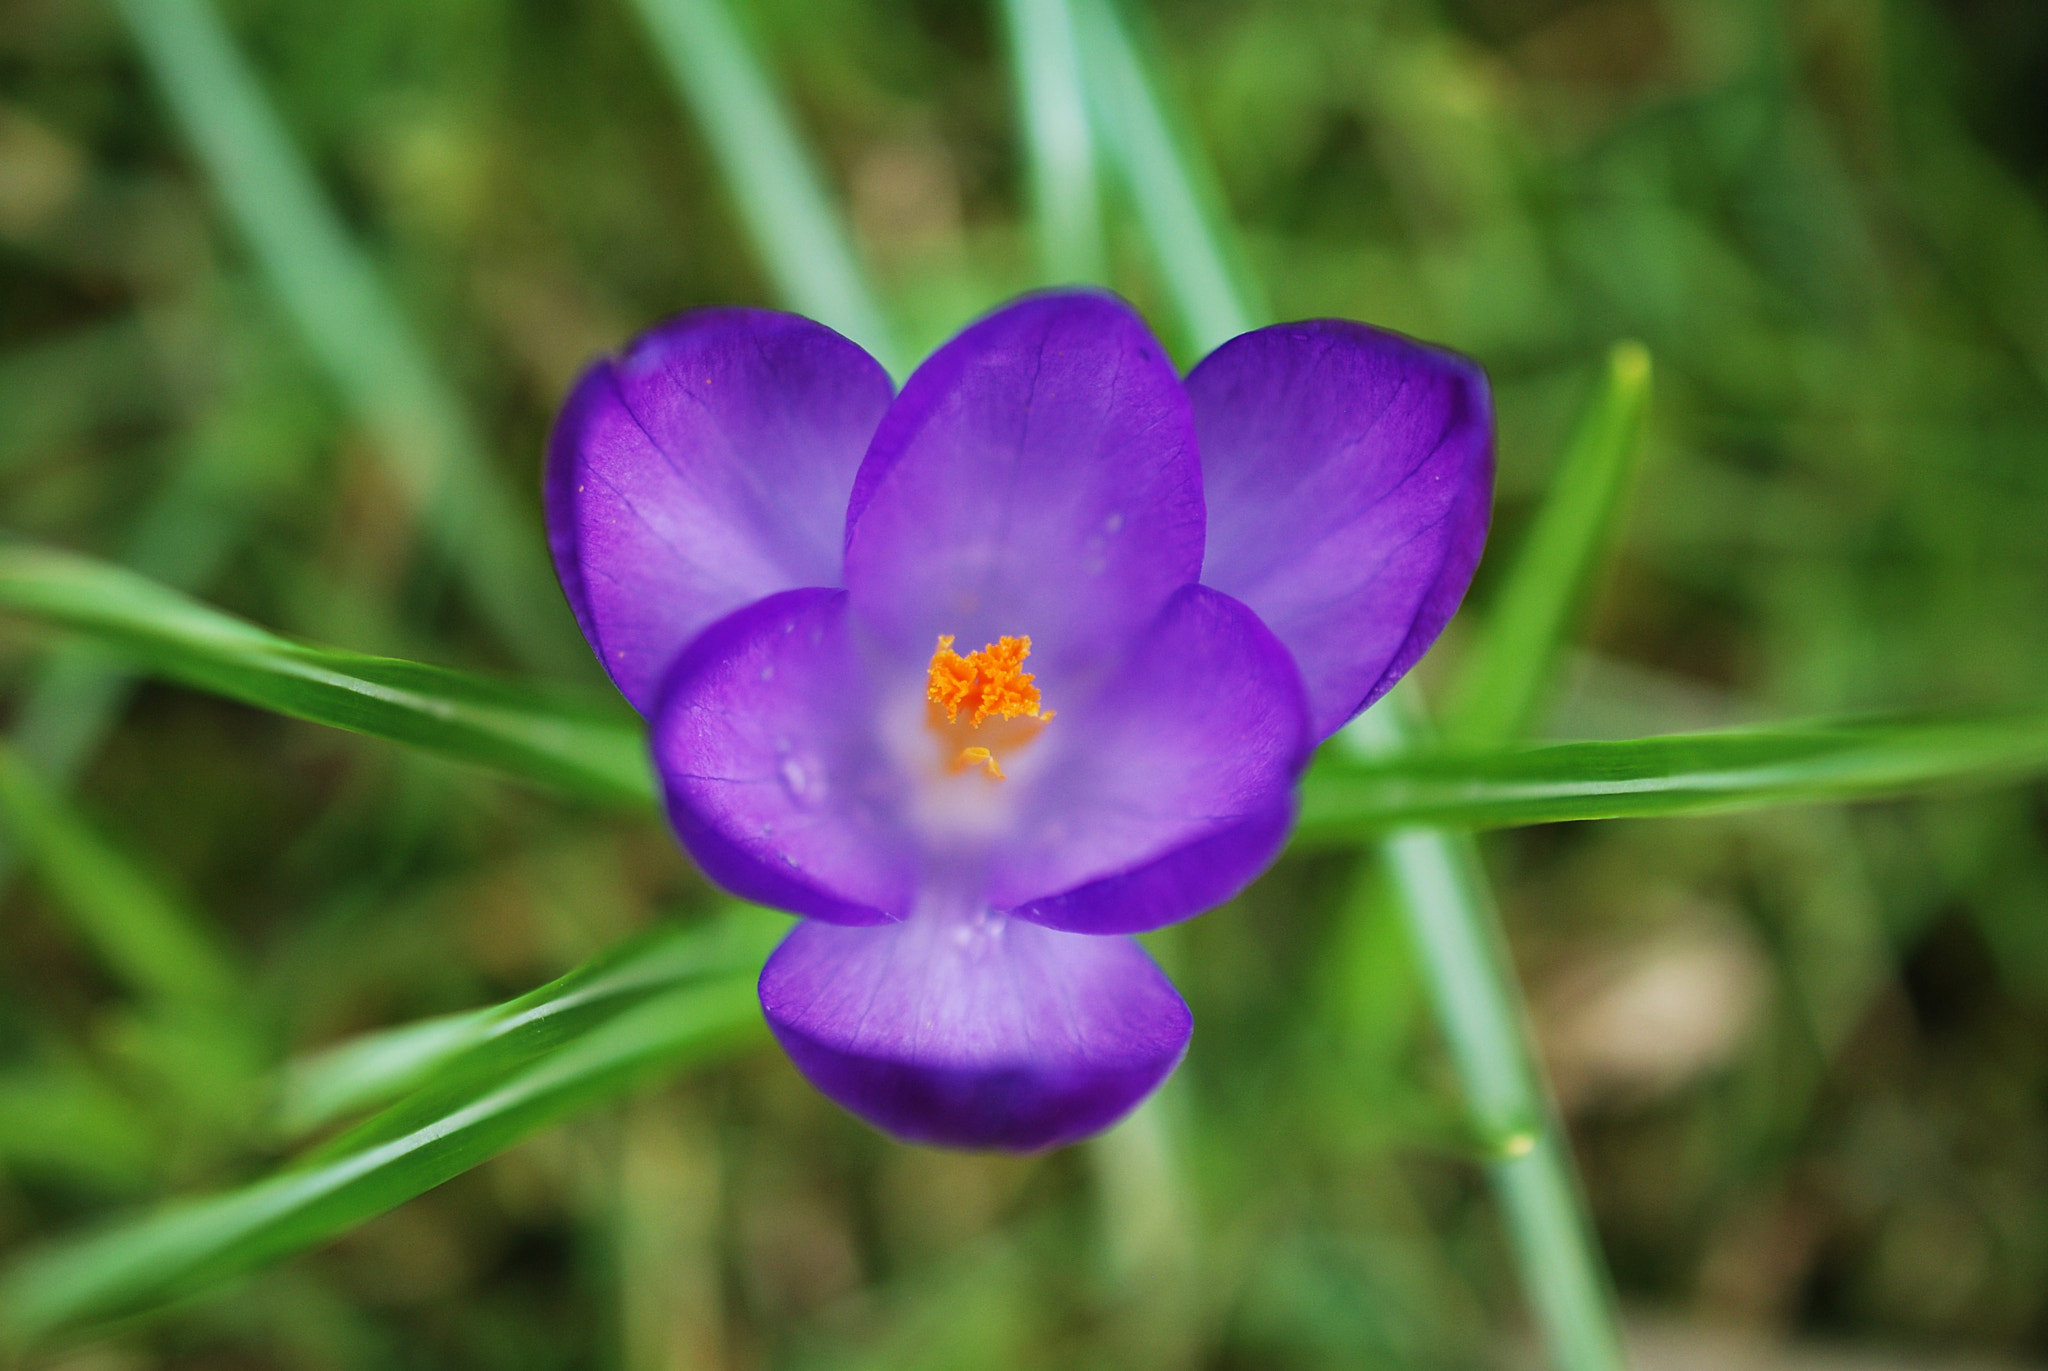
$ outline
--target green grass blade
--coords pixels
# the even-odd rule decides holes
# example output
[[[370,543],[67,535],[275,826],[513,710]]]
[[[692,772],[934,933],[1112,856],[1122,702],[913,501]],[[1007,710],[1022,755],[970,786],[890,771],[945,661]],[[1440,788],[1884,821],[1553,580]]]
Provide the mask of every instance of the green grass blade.
[[[1257,326],[1268,314],[1257,289],[1214,224],[1222,222],[1220,194],[1204,160],[1186,155],[1183,143],[1124,21],[1110,0],[1073,0],[1077,36],[1093,115],[1100,137],[1126,187],[1190,343],[1199,354]]]
[[[351,1039],[290,1064],[278,1113],[278,1130],[287,1137],[302,1136],[339,1119],[385,1103],[415,1087],[439,1067],[478,1046],[490,1036],[497,1010],[489,1009],[442,1015]]]
[[[1648,405],[1651,370],[1650,354],[1639,343],[1623,342],[1611,349],[1602,383],[1574,433],[1540,513],[1503,588],[1492,607],[1474,657],[1445,711],[1444,736],[1473,745],[1504,744],[1522,735],[1542,702],[1559,652],[1574,627],[1594,577],[1604,562],[1643,448],[1642,431]]]
[[[234,380],[178,439],[173,456],[177,469],[132,524],[119,560],[136,571],[187,592],[214,581],[258,511],[274,506],[279,495],[299,488],[316,455],[331,440],[325,405],[316,402],[296,362],[273,345],[277,329],[259,325],[231,303],[219,311],[218,323],[237,362]],[[123,711],[137,683],[128,663],[86,643],[64,643],[42,656],[22,683],[9,732],[21,757],[58,791],[67,790],[89,763]],[[89,374],[123,362],[98,345],[76,364]],[[0,841],[0,893],[12,879],[14,853]],[[125,325],[140,337],[140,324]]]
[[[0,607],[85,633],[173,679],[279,713],[389,739],[605,802],[647,805],[654,794],[641,728],[618,715],[471,675],[423,664],[303,646],[274,635],[119,567],[43,548],[0,548]]]
[[[436,541],[454,563],[469,595],[504,642],[535,667],[562,667],[582,657],[565,606],[545,561],[539,531],[492,470],[483,445],[461,404],[344,228],[208,0],[119,0],[118,6],[225,207],[306,341],[374,438],[379,452]]]
[[[886,316],[867,285],[838,214],[833,209],[787,111],[754,56],[724,0],[634,0],[677,91],[700,126],[779,297],[791,308],[826,324],[860,344],[900,378],[905,364]]]
[[[711,926],[666,928],[613,951],[522,997],[485,1009],[444,1016],[363,1035],[299,1060],[288,1068],[280,1120],[287,1132],[303,1132],[414,1092],[459,1093],[463,1083],[489,1079],[653,995],[738,972],[756,972],[771,944],[787,927],[787,918],[749,906],[736,906]],[[326,1148],[348,1150],[363,1143],[360,1129]]]
[[[1624,1363],[1609,1280],[1575,1174],[1570,1149],[1538,1072],[1531,1029],[1479,851],[1470,834],[1410,826],[1385,832],[1377,848],[1393,880],[1435,1013],[1455,1065],[1471,1121],[1485,1151],[1526,1296],[1537,1316],[1551,1363],[1560,1371],[1623,1371]],[[1400,758],[1427,725],[1405,682],[1345,730],[1342,744],[1372,757]]]
[[[157,1121],[134,1097],[114,1087],[97,1069],[67,1054],[53,1060],[15,1065],[0,1073],[0,1162],[16,1175],[56,1175],[124,1190],[144,1183],[160,1160]]]
[[[659,937],[502,1008],[499,1034],[438,1063],[421,1089],[299,1166],[227,1194],[193,1202],[27,1258],[0,1279],[0,1328],[9,1344],[19,1349],[113,1320],[135,1317],[326,1241],[459,1174],[566,1116],[628,1089],[660,1070],[715,1057],[765,1037],[753,985],[776,929],[765,919],[746,918]]]
[[[1068,0],[1003,0],[1012,66],[1019,99],[1030,171],[1031,195],[1044,284],[1104,281],[1105,264],[1095,150],[1080,70],[1074,15]]]
[[[99,835],[8,746],[0,743],[0,818],[78,930],[88,939],[107,966],[136,991],[170,1005],[197,1004],[216,1007],[229,1001],[243,980],[227,952],[201,917],[146,876],[128,857]]]
[[[1523,1283],[1551,1358],[1561,1371],[1621,1371],[1619,1334],[1598,1245],[1577,1190],[1570,1154],[1537,1075],[1518,984],[1498,949],[1502,934],[1470,836],[1411,828],[1381,846],[1476,1123],[1499,1120],[1492,1178],[1505,1213]],[[1105,141],[1138,202],[1140,217],[1197,348],[1206,351],[1265,317],[1229,266],[1228,234],[1200,163],[1172,135],[1143,64],[1106,0],[1081,0],[1083,65]],[[1396,754],[1409,747],[1412,725],[1401,716],[1409,691],[1403,687],[1353,725],[1353,739],[1378,755]]]
[[[1356,842],[1398,827],[1424,825],[1477,830],[1576,820],[1697,815],[1798,803],[1837,802],[1894,796],[1926,788],[2002,782],[2048,773],[2048,712],[1811,723],[1615,741],[1581,742],[1483,752],[1404,753],[1369,762],[1326,752],[1306,776],[1296,843],[1312,846]]]

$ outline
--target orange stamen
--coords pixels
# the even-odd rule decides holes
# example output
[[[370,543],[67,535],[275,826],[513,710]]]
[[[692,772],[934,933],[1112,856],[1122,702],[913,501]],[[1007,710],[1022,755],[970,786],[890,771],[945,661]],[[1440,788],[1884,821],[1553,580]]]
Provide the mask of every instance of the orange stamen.
[[[962,709],[973,709],[964,727],[977,730],[994,715],[1007,722],[1021,717],[1036,721],[1016,743],[1027,741],[1054,712],[1041,710],[1041,698],[1033,675],[1021,669],[1032,648],[1029,636],[1005,636],[964,657],[953,649],[953,635],[940,635],[928,669],[927,698],[932,708],[932,726],[944,734],[960,733]],[[991,779],[1004,779],[998,760],[988,745],[964,746],[952,760],[953,771],[984,767]],[[938,712],[944,712],[945,724],[939,725]]]

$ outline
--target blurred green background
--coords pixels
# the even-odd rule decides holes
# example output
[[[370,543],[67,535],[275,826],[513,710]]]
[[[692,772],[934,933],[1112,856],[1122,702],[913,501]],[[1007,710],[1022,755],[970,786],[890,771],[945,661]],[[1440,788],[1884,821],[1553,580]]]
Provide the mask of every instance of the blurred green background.
[[[1502,438],[1494,547],[1471,598],[1486,604],[1614,339],[1640,337],[1658,359],[1648,458],[1585,639],[1539,731],[1595,739],[1872,708],[2038,701],[2048,683],[2048,9],[2030,0],[1155,0],[1142,22],[1279,317],[1359,317],[1473,353],[1494,377]],[[1402,937],[1359,858],[1292,856],[1242,899],[1154,942],[1197,1013],[1193,1053],[1157,1105],[1103,1141],[1036,1159],[950,1155],[892,1145],[816,1097],[772,1048],[652,1089],[547,1134],[307,1257],[43,1366],[141,1368],[1465,1367],[1515,1364],[1527,1319]],[[1517,962],[1643,1366],[1772,1365],[1773,1347],[1817,1342],[1920,1358],[2048,1359],[2048,786],[1710,819],[1550,826],[1488,841]],[[260,1174],[288,1152],[276,1121],[276,1063],[359,1031],[515,996],[645,925],[713,902],[658,823],[562,802],[382,744],[123,677],[90,652],[14,625],[0,639],[14,742],[140,863],[186,895],[246,988],[225,1018],[161,1013],[41,884],[12,877],[0,915],[0,1249]],[[308,347],[183,136],[118,9],[99,0],[9,0],[0,11],[0,529],[121,561],[279,631],[350,648],[601,688],[556,598],[532,605],[530,642],[495,622],[415,516],[380,431]],[[710,155],[625,0],[362,0],[347,6],[252,0],[222,10],[289,132],[446,383],[468,446],[518,497],[504,528],[538,530],[538,462],[553,408],[581,364],[662,316],[699,304],[775,299]],[[745,34],[786,91],[914,355],[1038,277],[1001,10],[952,0],[751,0]],[[1110,274],[1190,363],[1126,202],[1111,190]],[[1425,690],[1446,681],[1470,635],[1460,621],[1421,669]]]

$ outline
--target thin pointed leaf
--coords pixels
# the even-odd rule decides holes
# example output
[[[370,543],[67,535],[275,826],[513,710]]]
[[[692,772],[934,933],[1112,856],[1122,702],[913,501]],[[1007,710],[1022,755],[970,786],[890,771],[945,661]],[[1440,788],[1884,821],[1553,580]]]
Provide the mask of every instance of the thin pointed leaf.
[[[788,114],[722,0],[634,0],[677,91],[689,107],[719,163],[721,173],[780,297],[793,309],[831,326],[865,348],[896,375],[903,375],[903,361],[886,317],[867,285],[839,217],[828,198]]]
[[[1582,742],[1474,753],[1411,753],[1365,762],[1325,753],[1304,780],[1302,813],[1295,841],[1306,846],[1346,843],[1415,825],[1485,829],[1574,820],[1706,814],[1787,804],[1880,798],[1933,787],[1992,783],[2048,773],[2048,712],[1816,723],[1615,741]]]
[[[498,1010],[488,1009],[442,1015],[351,1039],[290,1064],[278,1113],[278,1130],[286,1137],[303,1136],[337,1119],[381,1105],[416,1087],[437,1068],[479,1045],[489,1037]]]
[[[177,469],[133,523],[120,561],[179,590],[195,590],[211,581],[232,552],[259,497],[298,474],[312,445],[302,440],[301,405],[277,402],[298,385],[296,379],[281,385],[265,365],[217,400],[217,408],[178,442]],[[66,643],[45,654],[29,672],[17,699],[10,730],[19,755],[58,793],[68,790],[86,767],[123,712],[137,684],[129,663],[88,643]],[[16,853],[0,841],[0,892],[11,882]],[[292,417],[237,423],[237,411]],[[251,391],[269,403],[251,403]]]
[[[1522,735],[1549,688],[1556,657],[1573,629],[1592,582],[1602,566],[1643,449],[1642,434],[1651,377],[1650,355],[1639,343],[1623,342],[1611,349],[1602,383],[1573,435],[1541,511],[1502,590],[1491,609],[1473,659],[1444,715],[1444,737],[1475,746],[1502,745]]]
[[[1069,0],[1003,0],[1014,76],[1023,120],[1043,283],[1050,284],[1103,281],[1105,265],[1094,142],[1081,77],[1074,15]]]
[[[640,727],[615,714],[440,667],[298,645],[116,566],[44,548],[0,548],[0,607],[86,633],[170,677],[262,708],[395,741],[602,801],[646,806],[652,802],[652,784]]]
[[[739,971],[756,972],[769,947],[787,926],[786,918],[747,906],[736,906],[720,920],[704,927],[665,929],[614,950],[521,997],[496,1006],[417,1022],[360,1036],[300,1060],[288,1069],[281,1121],[291,1131],[309,1130],[344,1115],[385,1104],[409,1093],[419,1098],[457,1096],[478,1081],[492,1079],[650,996]],[[325,1146],[323,1153],[359,1148],[370,1134],[359,1129]],[[376,1127],[389,1131],[393,1114]]]
[[[445,1061],[421,1089],[299,1166],[231,1193],[192,1202],[29,1257],[0,1278],[0,1328],[10,1346],[23,1348],[111,1321],[139,1316],[331,1239],[482,1162],[572,1113],[629,1089],[656,1071],[720,1055],[765,1037],[753,985],[775,929],[766,919],[741,918],[653,939],[504,1007],[506,1031]]]
[[[1110,0],[1073,0],[1077,35],[1094,118],[1102,140],[1126,186],[1190,343],[1201,354],[1256,326],[1267,313],[1248,274],[1240,268],[1224,234],[1218,231],[1221,197],[1204,160],[1190,157],[1124,22]]]
[[[136,991],[170,1004],[219,1006],[231,999],[242,979],[227,952],[197,913],[157,885],[130,859],[92,829],[8,746],[0,743],[0,819],[33,864],[63,910],[109,968]]]
[[[1563,1371],[1624,1371],[1611,1283],[1578,1184],[1568,1140],[1543,1087],[1526,1008],[1478,846],[1470,833],[1410,825],[1380,825],[1376,849],[1391,878],[1441,1031],[1457,1069],[1468,1117],[1484,1151],[1526,1296],[1539,1320],[1550,1360]],[[1386,766],[1399,766],[1429,731],[1428,718],[1406,680],[1339,734],[1337,746]],[[1303,789],[1304,809],[1323,804],[1321,780]]]
[[[542,556],[538,524],[512,501],[467,413],[336,214],[208,0],[118,0],[118,6],[222,201],[304,338],[348,403],[377,439],[377,450],[431,533],[455,562],[470,596],[505,642],[537,668],[565,665],[580,656],[567,612]]]

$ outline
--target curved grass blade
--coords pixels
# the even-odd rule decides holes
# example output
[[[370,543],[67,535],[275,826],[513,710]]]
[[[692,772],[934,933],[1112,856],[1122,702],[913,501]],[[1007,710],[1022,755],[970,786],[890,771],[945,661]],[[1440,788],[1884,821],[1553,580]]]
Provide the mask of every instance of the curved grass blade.
[[[119,567],[52,550],[20,546],[0,548],[0,607],[82,632],[177,680],[279,713],[393,740],[604,802],[647,806],[654,795],[641,729],[619,715],[518,687],[430,665],[298,645]]]
[[[1305,778],[1297,844],[1312,846],[1354,841],[1403,827],[1502,828],[1559,821],[1708,814],[1777,805],[1879,798],[1932,787],[1982,784],[2048,773],[2048,712],[1825,722],[1614,741],[1568,743],[1479,753],[1411,753],[1365,762],[1325,753]]]
[[[753,983],[781,921],[746,916],[652,938],[495,1011],[495,1033],[435,1063],[414,1093],[294,1168],[233,1192],[198,1201],[32,1256],[0,1278],[0,1329],[9,1345],[20,1349],[109,1322],[139,1316],[326,1241],[461,1173],[568,1115],[629,1089],[656,1071],[718,1056],[764,1037]]]
[[[1556,656],[1570,632],[1608,548],[1643,448],[1642,431],[1648,405],[1651,368],[1649,352],[1638,343],[1622,342],[1610,351],[1602,384],[1579,422],[1539,515],[1502,590],[1490,609],[1481,641],[1446,710],[1442,726],[1445,737],[1476,746],[1502,745],[1522,736],[1549,686]]]
[[[725,181],[780,298],[793,309],[829,325],[867,349],[896,376],[903,376],[903,362],[886,315],[868,288],[838,215],[834,212],[786,110],[757,63],[724,0],[634,0],[679,95],[689,107],[717,159]]]
[[[328,201],[208,0],[119,0],[118,7],[228,212],[314,354],[377,441],[377,449],[433,537],[455,564],[469,595],[504,642],[535,667],[565,666],[581,657],[563,604],[543,559],[538,527],[512,500],[461,402],[410,327]]]
[[[197,914],[161,889],[125,855],[100,836],[7,745],[0,742],[0,817],[70,918],[108,966],[134,990],[170,1005],[218,1007],[231,1001],[242,980],[229,955]]]

